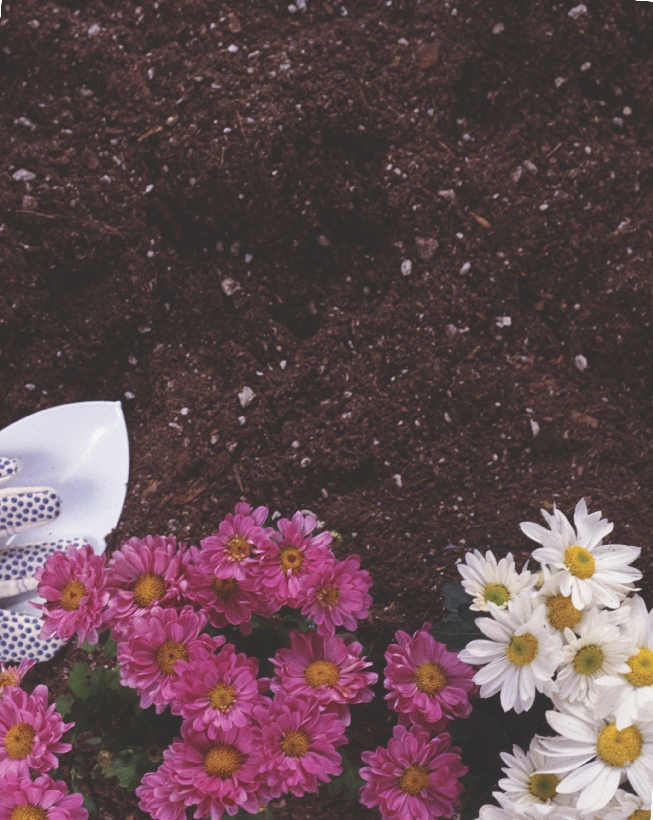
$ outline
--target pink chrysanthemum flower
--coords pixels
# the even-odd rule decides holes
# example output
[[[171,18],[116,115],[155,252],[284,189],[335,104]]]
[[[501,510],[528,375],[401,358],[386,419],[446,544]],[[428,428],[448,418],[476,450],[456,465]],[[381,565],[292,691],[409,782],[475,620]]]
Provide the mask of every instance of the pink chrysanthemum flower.
[[[353,632],[357,627],[357,619],[366,618],[373,598],[367,593],[372,584],[372,580],[368,572],[360,569],[360,558],[356,555],[350,555],[345,560],[337,562],[326,562],[307,578],[303,585],[302,594],[303,606],[301,612],[308,617],[316,624],[318,633],[323,635],[333,634],[339,625]]]
[[[55,704],[48,705],[48,688],[44,685],[38,685],[30,696],[18,687],[11,687],[5,691],[0,703],[0,776],[29,777],[31,768],[42,774],[57,767],[58,763],[56,755],[67,752],[72,748],[71,744],[59,741],[62,735],[75,724],[65,724],[59,714],[55,712]]]
[[[385,670],[385,687],[391,691],[385,697],[392,709],[408,716],[413,723],[421,725],[433,732],[438,732],[445,728],[447,722],[458,717],[467,717],[471,711],[470,696],[477,694],[477,688],[473,681],[474,669],[458,659],[457,654],[448,651],[445,645],[436,641],[428,631],[431,625],[427,623],[411,637],[401,630],[396,633],[397,644],[390,644],[384,656],[388,664]]]
[[[161,713],[174,698],[174,684],[178,678],[176,664],[181,660],[193,662],[211,654],[226,642],[223,636],[212,638],[205,634],[199,635],[208,622],[204,613],[197,613],[188,605],[179,610],[155,607],[142,616],[135,617],[118,644],[117,659],[120,664],[120,677],[123,685],[136,689],[141,697],[141,707],[146,708],[155,703],[157,713]]]
[[[186,806],[184,796],[178,793],[178,785],[174,782],[173,775],[165,761],[156,772],[150,772],[145,774],[135,792],[140,799],[139,808],[150,815],[155,820],[186,820]],[[164,757],[170,754],[171,747],[164,751]],[[176,798],[172,797],[175,792]]]
[[[67,640],[77,631],[79,648],[86,639],[91,643],[98,642],[98,630],[103,626],[104,610],[111,593],[106,589],[107,579],[104,555],[95,555],[90,544],[79,548],[69,545],[65,552],[61,551],[54,552],[48,557],[44,566],[34,574],[39,583],[38,591],[46,603],[32,605],[43,612],[44,620],[40,637],[46,639],[56,635],[63,640]]]
[[[182,598],[187,584],[185,573],[185,544],[178,544],[174,536],[147,535],[144,539],[132,538],[122,544],[121,548],[113,553],[108,565],[109,587],[111,595],[105,618],[106,624],[116,631],[117,638],[133,617],[155,606],[165,607],[177,605]]]
[[[251,721],[252,710],[269,686],[269,678],[257,679],[258,661],[243,654],[237,654],[233,645],[227,644],[218,654],[207,656],[193,662],[179,661],[176,670],[178,677],[173,686],[175,694],[175,712],[192,722],[192,728],[197,731],[206,731],[210,740],[215,740],[219,731],[248,725]]]
[[[211,741],[207,734],[193,730],[188,722],[182,725],[182,741],[175,740],[164,755],[164,765],[174,786],[168,790],[169,798],[173,804],[183,801],[186,807],[197,806],[194,818],[208,818],[220,820],[225,811],[230,815],[235,815],[240,807],[250,813],[258,812],[262,791],[261,758],[257,735],[251,726],[218,731],[217,736]],[[163,808],[155,817],[161,820],[178,820],[175,814],[166,815]],[[159,785],[159,795],[164,792]]]
[[[301,582],[313,573],[325,562],[334,562],[334,557],[329,547],[332,539],[330,533],[325,531],[316,536],[311,535],[317,525],[316,517],[297,511],[291,520],[281,518],[278,522],[278,532],[273,534],[271,540],[262,553],[260,563],[263,585],[268,590],[268,595],[282,605],[298,606],[301,599]]]
[[[450,747],[450,737],[446,732],[430,740],[428,732],[416,725],[409,730],[401,726],[396,726],[387,747],[378,747],[375,752],[368,751],[362,754],[363,762],[369,765],[360,769],[360,776],[367,781],[361,792],[361,803],[370,808],[378,806],[384,820],[428,820],[432,818],[451,817],[463,788],[458,779],[468,772],[460,759],[460,749]]]
[[[33,781],[28,777],[16,777],[0,778],[0,820],[87,820],[88,812],[82,805],[84,799],[82,794],[78,793],[69,794],[66,783],[62,780],[54,781],[49,775],[41,775]]]
[[[279,649],[272,660],[277,677],[273,678],[270,687],[275,693],[283,690],[291,695],[309,699],[313,698],[323,705],[334,704],[344,707],[335,711],[347,726],[350,721],[349,711],[345,705],[370,702],[374,696],[370,688],[378,679],[377,673],[364,671],[372,663],[361,657],[362,645],[353,639],[344,640],[337,636],[321,636],[314,631],[302,633],[293,630],[290,634],[291,649]]]
[[[267,706],[258,706],[254,711],[254,719],[260,728],[263,765],[271,797],[275,798],[289,791],[298,798],[307,792],[317,792],[319,782],[328,782],[331,777],[341,774],[341,757],[336,748],[347,742],[344,725],[335,714],[323,711],[317,700],[294,697],[282,691],[277,693],[273,701]]]
[[[18,666],[10,665],[6,667],[4,663],[0,663],[0,696],[9,687],[19,687],[25,674],[37,663],[36,659],[23,659]]]
[[[200,542],[202,548],[197,557],[197,563],[206,570],[222,577],[232,577],[242,581],[258,562],[258,556],[253,553],[267,547],[272,529],[263,527],[268,515],[268,509],[262,506],[252,510],[247,503],[240,503],[236,505],[234,514],[229,513],[219,525],[218,532]]]
[[[254,614],[269,617],[281,607],[263,599],[260,581],[250,577],[239,580],[233,577],[219,577],[202,565],[189,564],[186,569],[188,584],[185,597],[200,606],[208,615],[213,626],[223,628],[229,624],[239,627],[243,634],[251,634],[252,630],[251,619]],[[194,562],[198,557],[198,549],[192,546],[190,551]]]

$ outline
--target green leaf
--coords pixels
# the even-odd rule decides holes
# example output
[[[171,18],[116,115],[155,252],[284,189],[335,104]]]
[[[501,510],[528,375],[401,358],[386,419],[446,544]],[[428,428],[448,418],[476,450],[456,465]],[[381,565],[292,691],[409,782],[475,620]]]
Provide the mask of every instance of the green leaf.
[[[87,795],[84,795],[84,799],[82,805],[82,807],[86,809],[90,815],[96,815],[98,812],[97,807],[95,803],[92,798]]]
[[[331,794],[340,794],[344,800],[355,800],[359,798],[361,788],[365,782],[360,776],[358,768],[354,767],[345,752],[341,750],[340,754],[342,759],[342,774],[334,779],[328,784],[327,791]]]
[[[461,650],[471,641],[477,638],[481,633],[473,621],[463,621],[459,615],[450,614],[445,621],[443,621],[433,627],[430,631],[433,637],[437,640],[446,644],[448,650],[457,652]]]
[[[82,700],[86,700],[91,694],[91,689],[87,680],[89,665],[88,663],[81,663],[77,662],[74,666],[69,675],[68,684],[73,694]]]
[[[99,737],[92,737],[87,740],[87,742],[91,745],[97,745],[101,743],[103,738]]]
[[[460,583],[452,580],[444,580],[439,589],[442,599],[444,608],[452,612],[459,612],[459,606],[464,605],[468,608],[474,599],[466,593]]]
[[[117,649],[117,643],[110,634],[104,646],[104,654],[105,658],[110,659],[116,657]]]
[[[91,694],[99,698],[101,697],[104,691],[106,683],[106,669],[102,666],[98,666],[93,671],[91,675],[90,688]]]
[[[62,717],[66,717],[70,714],[72,705],[75,699],[67,695],[61,695],[57,697],[56,702],[56,710]]]
[[[81,649],[86,652],[90,653],[94,652],[97,648],[99,644],[90,644],[89,642],[85,640],[82,645]]]

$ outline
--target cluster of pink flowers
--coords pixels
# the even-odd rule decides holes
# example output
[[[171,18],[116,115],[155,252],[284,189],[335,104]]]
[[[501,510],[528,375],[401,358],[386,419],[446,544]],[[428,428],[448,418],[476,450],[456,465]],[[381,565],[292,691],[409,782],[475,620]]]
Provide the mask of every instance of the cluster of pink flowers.
[[[275,528],[265,526],[269,510],[241,503],[220,524],[217,533],[203,540],[199,548],[178,544],[174,537],[152,536],[130,539],[105,562],[88,547],[50,557],[39,575],[45,633],[95,641],[100,630],[110,628],[116,641],[121,683],[138,691],[143,708],[154,705],[157,714],[167,708],[183,718],[180,736],[165,751],[160,769],[144,776],[137,790],[141,808],[158,820],[183,820],[188,808],[195,807],[195,817],[215,820],[238,811],[257,812],[260,806],[285,793],[301,796],[342,773],[342,761],[337,749],[348,741],[344,733],[350,721],[349,705],[371,701],[377,677],[362,654],[362,646],[350,636],[336,635],[339,626],[352,631],[369,612],[371,579],[355,555],[339,561],[332,552],[329,532],[314,534],[318,523],[312,515],[298,512],[290,519],[281,519]],[[272,660],[275,678],[259,677],[258,661],[241,654],[212,630],[236,625],[244,635],[252,632],[252,616],[270,617],[286,606],[299,610],[315,626],[306,632],[290,632],[290,648],[279,650]]]
[[[399,721],[387,746],[363,754],[363,762],[367,764],[359,773],[366,782],[361,795],[361,802],[368,807],[378,806],[385,820],[426,820],[433,817],[452,817],[463,789],[459,779],[468,771],[461,761],[459,748],[451,748],[450,735],[444,730],[452,719],[469,716],[471,709],[470,698],[478,694],[473,680],[474,670],[432,637],[428,622],[412,636],[402,631],[396,633],[397,643],[389,646],[386,652],[385,687],[390,690],[386,697],[390,707],[399,713]]]
[[[69,794],[65,782],[53,780],[49,773],[58,767],[58,755],[71,751],[71,744],[60,741],[63,734],[75,724],[65,724],[49,700],[47,687],[39,684],[30,696],[20,686],[24,675],[35,664],[34,660],[25,660],[17,667],[0,664],[0,820],[37,817],[47,820],[88,820],[88,811],[82,807],[83,797],[80,793]]]

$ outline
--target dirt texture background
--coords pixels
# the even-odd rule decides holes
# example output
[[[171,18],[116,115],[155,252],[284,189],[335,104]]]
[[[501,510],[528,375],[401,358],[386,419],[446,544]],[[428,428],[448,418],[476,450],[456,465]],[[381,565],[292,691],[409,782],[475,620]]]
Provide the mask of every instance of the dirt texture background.
[[[528,551],[518,526],[555,502],[567,513],[581,496],[615,522],[616,541],[641,545],[645,593],[652,587],[651,263],[653,10],[646,2],[589,0],[584,13],[568,2],[363,0],[288,2],[169,0],[137,4],[128,0],[5,0],[0,23],[0,359],[1,425],[51,405],[82,400],[122,400],[130,433],[132,468],[126,506],[110,546],[129,536],[170,532],[197,544],[241,498],[287,514],[304,507],[344,534],[343,552],[357,551],[375,579],[373,611],[362,631],[379,661],[396,628],[415,629],[442,616],[437,587],[466,548]],[[289,803],[280,816],[367,817],[369,813],[323,796]],[[89,785],[104,818],[140,818],[134,799],[98,782]],[[70,649],[33,679],[61,680],[78,654]],[[381,700],[366,731],[381,743],[390,728]],[[237,396],[247,385],[256,396],[244,409]]]

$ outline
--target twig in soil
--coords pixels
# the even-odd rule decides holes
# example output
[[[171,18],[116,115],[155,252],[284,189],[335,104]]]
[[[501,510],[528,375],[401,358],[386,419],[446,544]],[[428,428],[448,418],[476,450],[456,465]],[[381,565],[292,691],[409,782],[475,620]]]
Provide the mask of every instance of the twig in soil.
[[[547,159],[555,153],[563,144],[564,143],[560,142],[548,153],[545,155],[545,159]]]
[[[137,142],[140,143],[149,137],[163,130],[163,126],[159,125],[152,128],[147,131],[141,135],[137,138]]]
[[[237,466],[238,465],[233,465],[233,473],[241,492],[245,492]]]
[[[58,215],[52,215],[39,212],[31,210],[24,209],[20,209],[16,212],[23,213],[33,215],[41,217],[48,219],[56,219]]]

